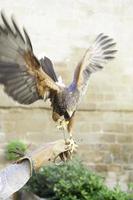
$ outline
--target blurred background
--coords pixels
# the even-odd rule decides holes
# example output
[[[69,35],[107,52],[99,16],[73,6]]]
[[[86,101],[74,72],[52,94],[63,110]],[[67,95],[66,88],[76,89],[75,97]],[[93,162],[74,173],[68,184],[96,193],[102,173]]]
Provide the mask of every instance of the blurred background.
[[[57,73],[62,77],[68,85],[72,79],[74,69],[84,52],[99,33],[103,32],[114,38],[117,43],[118,52],[115,60],[109,63],[104,70],[91,76],[88,91],[81,104],[76,115],[74,130],[74,134],[79,146],[78,154],[89,167],[105,175],[107,184],[111,186],[119,183],[124,190],[128,182],[133,180],[133,54],[133,47],[132,43],[133,29],[133,0],[95,0],[91,1],[87,0],[23,0],[19,1],[9,0],[0,0],[0,8],[5,11],[7,16],[14,15],[20,27],[25,26],[29,34],[33,45],[35,55],[39,57],[47,56],[53,61]],[[4,93],[2,86],[0,89],[0,168],[3,168],[7,163],[4,157],[4,147],[6,143],[14,139],[20,139],[28,144],[37,145],[58,139],[63,138],[63,134],[56,129],[55,124],[51,118],[51,114],[50,103],[37,102],[30,106],[23,106],[15,102]]]

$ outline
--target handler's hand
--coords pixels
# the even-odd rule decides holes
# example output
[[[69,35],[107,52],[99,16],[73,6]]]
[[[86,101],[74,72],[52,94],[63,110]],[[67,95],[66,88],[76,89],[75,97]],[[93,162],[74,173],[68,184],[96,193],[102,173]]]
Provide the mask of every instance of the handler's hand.
[[[71,151],[71,146],[70,146],[68,141],[67,143],[63,140],[58,140],[53,142],[47,143],[45,144],[36,150],[29,153],[24,157],[17,161],[17,163],[22,162],[22,160],[26,159],[26,158],[30,160],[31,164],[31,169],[37,170],[38,169],[43,165],[45,165],[51,161],[55,162],[60,159],[60,160],[65,161],[69,159],[71,159],[72,154]]]

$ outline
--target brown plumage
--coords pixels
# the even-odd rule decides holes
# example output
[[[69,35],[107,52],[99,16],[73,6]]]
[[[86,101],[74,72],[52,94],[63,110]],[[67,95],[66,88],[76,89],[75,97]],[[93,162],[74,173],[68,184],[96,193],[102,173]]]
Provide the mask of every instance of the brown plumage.
[[[115,45],[112,39],[107,36],[103,34],[98,35],[95,41],[85,53],[83,57],[77,66],[74,73],[74,77],[72,82],[69,86],[65,86],[62,84],[60,84],[51,61],[49,58],[45,57],[40,60],[39,61],[34,54],[31,42],[29,36],[24,28],[22,34],[12,16],[10,25],[2,12],[1,17],[4,23],[0,27],[0,83],[4,85],[5,92],[15,100],[22,104],[30,104],[38,100],[45,100],[50,99],[53,112],[52,117],[54,121],[59,122],[59,128],[67,128],[68,132],[71,132],[73,122],[74,118],[75,112],[83,94],[85,94],[88,84],[90,75],[94,72],[102,69],[108,60],[113,59],[115,54],[116,50],[112,49]]]

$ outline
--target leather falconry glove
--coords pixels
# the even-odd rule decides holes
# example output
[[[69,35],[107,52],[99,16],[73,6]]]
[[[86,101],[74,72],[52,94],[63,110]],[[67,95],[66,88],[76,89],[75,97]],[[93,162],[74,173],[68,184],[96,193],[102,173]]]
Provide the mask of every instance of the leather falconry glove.
[[[55,162],[58,157],[60,157],[60,159],[64,161],[71,158],[71,150],[69,144],[66,144],[64,140],[59,140],[57,141],[48,143],[27,154],[22,158],[15,162],[16,163],[11,164],[1,171],[0,172],[0,200],[3,200],[8,198],[9,197],[25,185],[32,175],[33,170],[37,170],[42,166],[48,164],[50,161]]]

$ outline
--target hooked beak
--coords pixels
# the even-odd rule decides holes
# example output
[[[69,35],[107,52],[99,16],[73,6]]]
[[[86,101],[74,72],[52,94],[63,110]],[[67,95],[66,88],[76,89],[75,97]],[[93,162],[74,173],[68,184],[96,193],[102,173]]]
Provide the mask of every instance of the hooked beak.
[[[71,118],[71,115],[72,117],[73,111],[72,110],[68,110],[67,108],[67,112]]]

